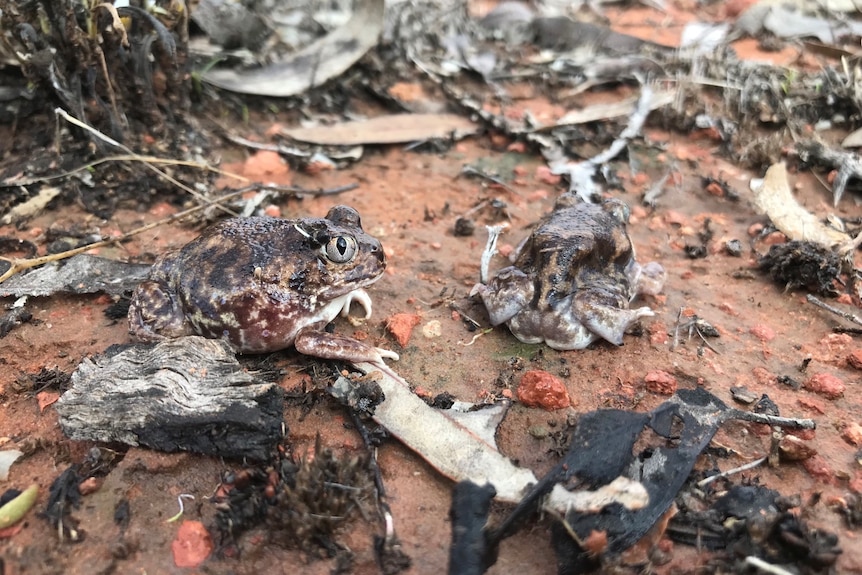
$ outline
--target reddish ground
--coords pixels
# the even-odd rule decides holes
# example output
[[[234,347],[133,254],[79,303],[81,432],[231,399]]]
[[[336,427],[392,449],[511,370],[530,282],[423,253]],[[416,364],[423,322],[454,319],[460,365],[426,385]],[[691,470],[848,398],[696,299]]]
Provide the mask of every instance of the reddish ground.
[[[555,462],[549,439],[536,439],[527,429],[563,425],[569,413],[592,410],[620,400],[627,407],[649,410],[667,398],[647,390],[644,377],[657,369],[672,374],[682,388],[701,385],[731,405],[730,387],[743,385],[756,394],[767,393],[786,416],[816,419],[817,431],[804,437],[817,454],[811,463],[758,468],[746,474],[785,494],[823,494],[821,503],[807,510],[809,523],[838,533],[843,544],[837,572],[862,572],[862,545],[827,503],[862,487],[856,447],[841,436],[848,423],[862,424],[862,375],[847,359],[862,347],[852,336],[831,333],[837,319],[805,302],[804,292],[784,291],[756,271],[748,246],[750,226],[764,222],[749,203],[748,173],[719,158],[716,142],[651,130],[633,152],[648,177],[630,177],[620,163],[625,190],[616,195],[634,207],[630,230],[640,261],[660,261],[670,276],[662,295],[645,299],[657,315],[644,321],[644,335],[627,337],[621,349],[600,342],[583,351],[562,352],[521,344],[502,327],[465,346],[473,336],[447,305],[452,301],[484,323],[480,310],[465,298],[477,278],[485,231],[466,238],[453,236],[454,221],[482,200],[498,198],[508,203],[512,226],[501,242],[515,246],[531,224],[549,211],[561,189],[542,180],[538,156],[512,152],[485,136],[462,142],[444,154],[427,154],[369,148],[359,163],[342,171],[279,174],[262,161],[244,175],[265,181],[281,178],[310,189],[359,182],[360,189],[335,198],[310,198],[278,204],[283,217],[322,216],[333,203],[348,203],[360,211],[365,229],[382,240],[390,263],[384,278],[370,289],[375,315],[361,328],[375,345],[398,349],[402,359],[392,365],[406,380],[433,395],[446,391],[465,401],[479,402],[501,390],[495,383],[512,358],[523,358],[526,369],[544,369],[562,378],[572,399],[572,408],[551,413],[515,403],[498,434],[503,453],[541,474]],[[214,512],[207,502],[228,465],[213,458],[132,449],[74,515],[87,535],[85,543],[59,544],[45,521],[30,513],[21,532],[0,541],[6,573],[185,573],[189,570],[175,566],[170,547],[181,525],[165,521],[176,513],[179,493],[193,494],[184,519],[208,521]],[[41,441],[45,446],[14,465],[4,488],[39,483],[41,508],[52,480],[72,461],[79,461],[91,446],[64,439],[51,406],[40,411],[35,395],[17,393],[15,381],[44,367],[70,371],[85,357],[129,340],[126,325],[103,316],[109,297],[38,298],[33,306],[34,319],[0,341],[0,448]],[[414,565],[411,574],[445,572],[451,531],[448,518],[450,483],[396,441],[381,447],[378,460],[391,498],[395,527]],[[301,553],[270,547],[258,531],[243,539],[241,559],[210,559],[198,573],[289,573],[328,573],[334,566],[325,560],[306,564]],[[491,573],[553,574],[555,566],[546,519],[506,542]],[[318,433],[328,447],[360,449],[359,437],[344,427],[343,411],[316,406],[309,414],[291,407],[284,414],[298,453],[312,446]],[[0,226],[0,235],[39,240],[46,225],[85,221],[105,234],[162,218],[172,208],[160,205],[145,213],[120,210],[111,221],[98,221],[73,206],[35,218],[22,230]],[[770,438],[756,425],[732,421],[723,427],[714,441],[738,453],[718,463],[723,469],[738,466],[768,453]],[[132,258],[180,246],[198,231],[175,225],[152,230],[120,248],[102,249],[101,256]],[[851,196],[833,211],[830,192],[809,175],[792,176],[801,203],[815,214],[859,218],[862,211]],[[357,519],[346,529],[341,538],[356,554],[355,574],[377,573],[370,541],[374,527]],[[671,335],[681,309],[713,324],[721,334],[707,349],[685,333],[674,348]],[[801,382],[821,373],[835,375],[847,385],[843,396],[833,399],[778,383],[775,376],[789,376]],[[403,350],[384,329],[386,319],[397,313],[417,314],[422,319]],[[654,211],[640,207],[640,197],[674,161],[679,172]],[[677,544],[661,573],[688,573],[709,555]],[[464,163],[478,164],[512,182],[513,193],[458,175]],[[278,359],[290,372],[279,385],[292,390],[308,379],[305,357],[286,351]],[[117,549],[118,530],[113,521],[114,506],[121,496],[130,499],[129,549]],[[699,241],[697,235],[708,218],[715,233],[706,259],[688,259],[682,248]],[[704,175],[724,179],[743,199],[735,202],[708,192],[700,182]],[[720,249],[727,239],[740,239],[746,248],[739,259]],[[443,326],[439,336],[425,337],[422,329],[433,321]],[[590,100],[618,98],[619,94],[601,91]],[[339,319],[337,330],[350,334],[355,328]],[[522,107],[541,111],[543,104],[526,100]],[[270,125],[252,126],[261,135]]]

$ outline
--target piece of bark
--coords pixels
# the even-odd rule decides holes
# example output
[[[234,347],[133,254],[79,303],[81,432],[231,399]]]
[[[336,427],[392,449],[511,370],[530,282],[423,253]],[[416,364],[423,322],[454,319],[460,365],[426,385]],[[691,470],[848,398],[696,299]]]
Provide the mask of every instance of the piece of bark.
[[[59,293],[71,293],[82,294],[103,292],[112,295],[123,295],[132,292],[136,286],[145,279],[150,270],[151,265],[128,263],[86,254],[81,254],[60,262],[56,262],[11,278],[0,286],[0,297],[40,296],[47,296]]]
[[[190,336],[151,345],[136,345],[93,358],[85,358],[71,377],[72,386],[56,404],[62,430],[70,439],[122,443],[134,446],[140,445],[168,452],[183,450],[231,458],[263,460],[268,458],[282,436],[282,392],[277,385],[260,382],[241,367],[227,342]]]

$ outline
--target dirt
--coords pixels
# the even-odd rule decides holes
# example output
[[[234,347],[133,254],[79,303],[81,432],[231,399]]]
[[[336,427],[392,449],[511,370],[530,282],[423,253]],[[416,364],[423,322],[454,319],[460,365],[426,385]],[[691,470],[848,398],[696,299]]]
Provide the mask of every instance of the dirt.
[[[338,196],[283,200],[276,206],[283,217],[322,216],[334,204],[347,203],[361,212],[364,228],[383,242],[388,260],[386,274],[370,289],[375,315],[362,327],[337,320],[336,330],[397,351],[402,358],[391,366],[425,396],[448,392],[462,401],[481,402],[513,393],[525,370],[543,369],[564,380],[573,403],[568,409],[551,412],[514,403],[497,435],[502,453],[540,475],[556,463],[553,440],[529,429],[561,430],[570,415],[609,406],[648,411],[666,399],[661,387],[648,387],[645,377],[660,370],[672,375],[680,388],[702,386],[731,405],[731,386],[745,386],[755,395],[768,394],[785,417],[814,418],[818,430],[802,437],[818,454],[806,462],[757,467],[744,475],[784,494],[821,495],[818,503],[804,510],[810,524],[839,534],[843,551],[835,570],[842,573],[862,572],[862,547],[832,506],[862,485],[856,447],[841,435],[847,424],[862,424],[862,373],[847,359],[862,348],[853,335],[832,333],[841,320],[806,302],[804,291],[784,290],[756,269],[756,255],[749,249],[752,227],[767,221],[750,206],[749,179],[763,175],[746,171],[719,156],[719,143],[701,134],[683,135],[652,128],[629,149],[633,162],[614,161],[623,189],[613,193],[633,207],[629,230],[640,262],[659,261],[669,273],[662,295],[642,298],[656,313],[619,348],[599,341],[583,351],[558,352],[543,346],[520,344],[503,326],[477,336],[459,316],[465,313],[487,327],[483,309],[467,295],[478,277],[485,225],[507,219],[489,207],[474,214],[480,224],[472,237],[454,236],[455,221],[485,200],[504,201],[510,227],[500,242],[513,247],[551,207],[565,185],[549,183],[540,157],[492,134],[470,138],[440,153],[404,151],[396,147],[366,148],[363,159],[345,170],[299,173],[261,153],[247,162],[234,147],[219,153],[232,160],[221,165],[255,180],[288,182],[308,190],[359,183],[359,189]],[[213,521],[212,498],[224,473],[242,464],[188,454],[163,454],[137,448],[106,447],[124,455],[73,514],[86,537],[82,543],[58,542],[48,523],[31,512],[20,531],[0,540],[5,573],[188,573],[176,565],[170,548],[183,520]],[[70,372],[86,357],[130,340],[125,321],[106,318],[108,296],[59,296],[32,300],[33,320],[13,330],[0,344],[0,448],[32,446],[32,453],[15,464],[3,488],[40,484],[39,509],[44,508],[49,485],[69,463],[82,461],[93,444],[65,440],[53,409],[25,381],[44,368]],[[448,515],[451,482],[392,439],[379,448],[378,457],[403,550],[414,562],[409,574],[445,572],[451,536]],[[332,560],[312,560],[304,552],[269,545],[261,528],[242,536],[237,557],[210,557],[199,572],[228,573],[332,572]],[[284,411],[293,453],[309,453],[317,439],[338,451],[359,452],[363,446],[339,407],[318,400],[310,405],[290,404]],[[41,246],[48,225],[91,227],[102,234],[115,234],[179,211],[176,205],[161,202],[143,211],[123,208],[101,221],[73,204],[45,212],[19,229],[0,226],[0,235],[30,239]],[[491,573],[553,573],[557,567],[548,536],[551,519],[545,518],[505,542]],[[769,453],[771,435],[756,423],[731,422],[723,426],[713,443],[731,450],[727,458],[702,457],[697,469],[737,467]],[[102,248],[99,256],[145,261],[194,237],[200,229],[174,224],[143,233],[120,247]],[[833,212],[849,221],[862,216],[857,197],[846,197],[836,209],[831,208],[831,192],[809,173],[791,175],[800,203],[820,216]],[[358,518],[343,526],[338,539],[354,552],[353,574],[378,573],[371,542],[378,525]],[[290,350],[274,355],[287,374],[278,382],[288,392],[310,386],[310,360]],[[666,542],[670,561],[654,568],[661,573],[688,573],[707,562],[711,553]],[[838,377],[847,389],[835,399],[784,383],[791,380],[802,384],[821,373]],[[404,312],[421,318],[404,348],[385,329],[386,319]],[[675,330],[679,320],[698,316],[721,334],[706,345],[696,333]],[[485,168],[509,182],[512,191],[459,175],[465,163]],[[641,196],[667,172],[673,166],[671,181],[654,209],[641,206]],[[704,258],[690,259],[685,247],[698,245],[706,222],[713,231]],[[542,100],[523,100],[516,106],[552,116],[564,111]],[[725,182],[741,199],[735,200],[703,185],[704,176]],[[122,498],[130,503],[128,527],[123,530],[114,521],[115,507]],[[614,100],[634,92],[623,88],[589,94],[589,101]],[[177,513],[179,494],[193,494],[179,523],[166,521]],[[734,257],[724,249],[726,240],[741,240],[742,256]],[[246,130],[263,134],[272,126],[259,116]],[[629,33],[643,15],[630,15],[617,27]],[[506,508],[497,506],[491,519],[498,522]],[[769,246],[761,241],[754,246],[763,254]],[[439,336],[426,327],[440,323]]]

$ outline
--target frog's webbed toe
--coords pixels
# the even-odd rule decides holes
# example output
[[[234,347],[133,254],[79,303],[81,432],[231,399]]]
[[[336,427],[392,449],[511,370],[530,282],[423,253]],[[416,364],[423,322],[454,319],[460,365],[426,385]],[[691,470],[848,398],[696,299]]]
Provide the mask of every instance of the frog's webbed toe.
[[[141,341],[158,341],[168,338],[173,338],[191,334],[191,330],[178,300],[173,294],[163,288],[161,284],[152,280],[146,280],[137,287],[132,297],[128,313],[130,333]]]
[[[655,315],[649,307],[643,307],[635,309],[629,309],[607,303],[587,292],[573,300],[573,313],[584,326],[591,332],[615,345],[622,345],[625,332],[637,321],[642,317]]]

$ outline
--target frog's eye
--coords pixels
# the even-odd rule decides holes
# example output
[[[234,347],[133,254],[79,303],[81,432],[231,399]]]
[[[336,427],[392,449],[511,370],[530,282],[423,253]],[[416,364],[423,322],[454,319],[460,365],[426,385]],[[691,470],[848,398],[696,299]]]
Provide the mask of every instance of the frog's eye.
[[[357,244],[355,238],[348,236],[338,236],[330,238],[325,247],[325,256],[331,261],[335,263],[346,263],[352,260],[356,254],[357,250]]]

